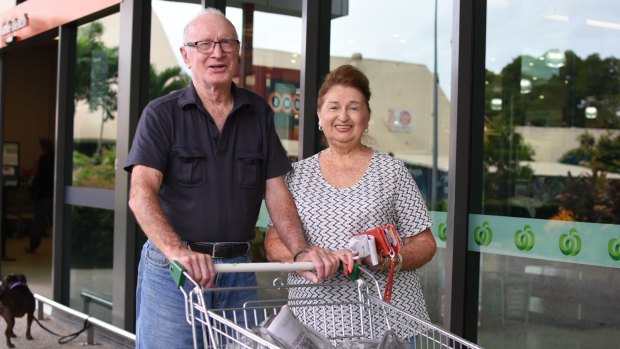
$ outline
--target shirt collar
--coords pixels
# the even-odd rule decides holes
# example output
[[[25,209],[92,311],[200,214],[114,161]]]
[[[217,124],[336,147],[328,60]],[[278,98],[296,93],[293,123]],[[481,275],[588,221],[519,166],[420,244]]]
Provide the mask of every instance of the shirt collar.
[[[197,92],[193,83],[182,92],[178,100],[178,104],[181,109],[191,105],[199,106],[202,110],[204,107],[198,96]],[[237,87],[234,81],[231,85],[231,91],[233,98],[233,104],[234,102],[232,113],[244,106],[250,104],[250,100],[247,93],[244,89]]]

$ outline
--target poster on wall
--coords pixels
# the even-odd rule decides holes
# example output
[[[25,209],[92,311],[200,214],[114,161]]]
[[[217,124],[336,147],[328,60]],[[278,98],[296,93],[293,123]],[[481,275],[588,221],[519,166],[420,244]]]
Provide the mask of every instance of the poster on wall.
[[[299,88],[299,83],[294,81],[272,79],[267,92],[267,99],[274,112],[274,116],[276,131],[281,139],[288,140],[298,140],[299,126],[300,99]]]
[[[388,109],[388,114],[387,121],[388,129],[393,132],[410,132],[412,128],[412,115],[410,111],[406,109],[394,108],[396,109]]]
[[[3,186],[10,187],[17,187],[19,182],[19,143],[15,142],[4,142],[3,147],[3,153],[2,162],[3,166],[2,171],[2,180]]]

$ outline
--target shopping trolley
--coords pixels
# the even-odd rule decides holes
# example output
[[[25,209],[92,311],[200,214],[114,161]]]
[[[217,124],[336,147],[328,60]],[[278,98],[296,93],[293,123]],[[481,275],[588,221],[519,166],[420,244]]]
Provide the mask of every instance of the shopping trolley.
[[[276,316],[285,304],[297,313],[304,313],[305,323],[330,341],[334,347],[348,341],[380,340],[387,330],[402,331],[415,334],[410,338],[415,341],[415,349],[440,348],[475,349],[480,347],[396,307],[382,300],[380,286],[370,271],[360,266],[350,279],[355,282],[327,282],[305,285],[289,285],[281,278],[274,278],[273,285],[252,287],[258,290],[269,290],[273,296],[247,302],[241,308],[219,309],[207,309],[204,296],[210,292],[245,290],[249,287],[237,288],[204,289],[193,280],[177,261],[171,263],[170,271],[185,300],[186,322],[191,325],[194,341],[194,348],[225,349],[283,349],[282,345],[277,344],[265,338],[256,331],[256,326],[269,317]],[[296,262],[294,263],[254,263],[216,264],[215,268],[217,273],[238,272],[292,272],[315,269],[310,262]],[[288,290],[300,287],[312,287],[337,288],[351,294],[348,302],[330,302],[329,299],[317,298],[294,299],[288,298]],[[189,293],[183,287],[186,281],[191,285]]]

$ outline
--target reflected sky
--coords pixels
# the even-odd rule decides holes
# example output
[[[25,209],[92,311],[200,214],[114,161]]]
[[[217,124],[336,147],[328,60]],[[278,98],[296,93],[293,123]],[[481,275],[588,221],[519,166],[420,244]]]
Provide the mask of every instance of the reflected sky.
[[[603,58],[612,56],[620,58],[620,2],[609,0],[593,0],[585,2],[580,0],[542,1],[528,0],[488,0],[487,37],[487,68],[497,73],[515,58],[521,55],[539,56],[552,49],[563,51],[572,50],[582,59],[596,52]]]
[[[531,0],[488,0],[486,67],[497,73],[519,55],[541,56],[550,49],[573,50],[582,58],[593,53],[599,53],[603,58],[611,56],[620,57],[620,1],[596,0],[585,2],[578,0],[538,1]],[[332,20],[331,49],[332,56],[349,57],[354,53],[361,53],[364,58],[423,64],[433,71],[434,29],[434,1],[391,0],[387,2],[371,0],[349,0],[349,15]],[[300,18],[256,12],[254,18],[254,47],[296,53],[302,53],[301,41],[302,31]],[[182,44],[182,26],[200,11],[199,5],[168,1],[154,0],[153,7],[164,27],[180,65],[184,67],[177,48]],[[441,88],[449,96],[450,90],[452,11],[452,0],[438,0],[438,71]],[[227,15],[239,30],[241,26],[241,10],[237,8],[227,8]]]

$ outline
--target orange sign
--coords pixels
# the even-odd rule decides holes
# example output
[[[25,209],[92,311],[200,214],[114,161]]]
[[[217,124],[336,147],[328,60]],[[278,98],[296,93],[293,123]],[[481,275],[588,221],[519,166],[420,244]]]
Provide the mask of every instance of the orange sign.
[[[4,47],[9,43],[23,40],[83,17],[99,11],[121,3],[123,0],[90,0],[86,1],[82,0],[29,0],[23,2],[11,9],[6,11],[0,15],[0,33],[2,36],[0,43],[0,48]]]

